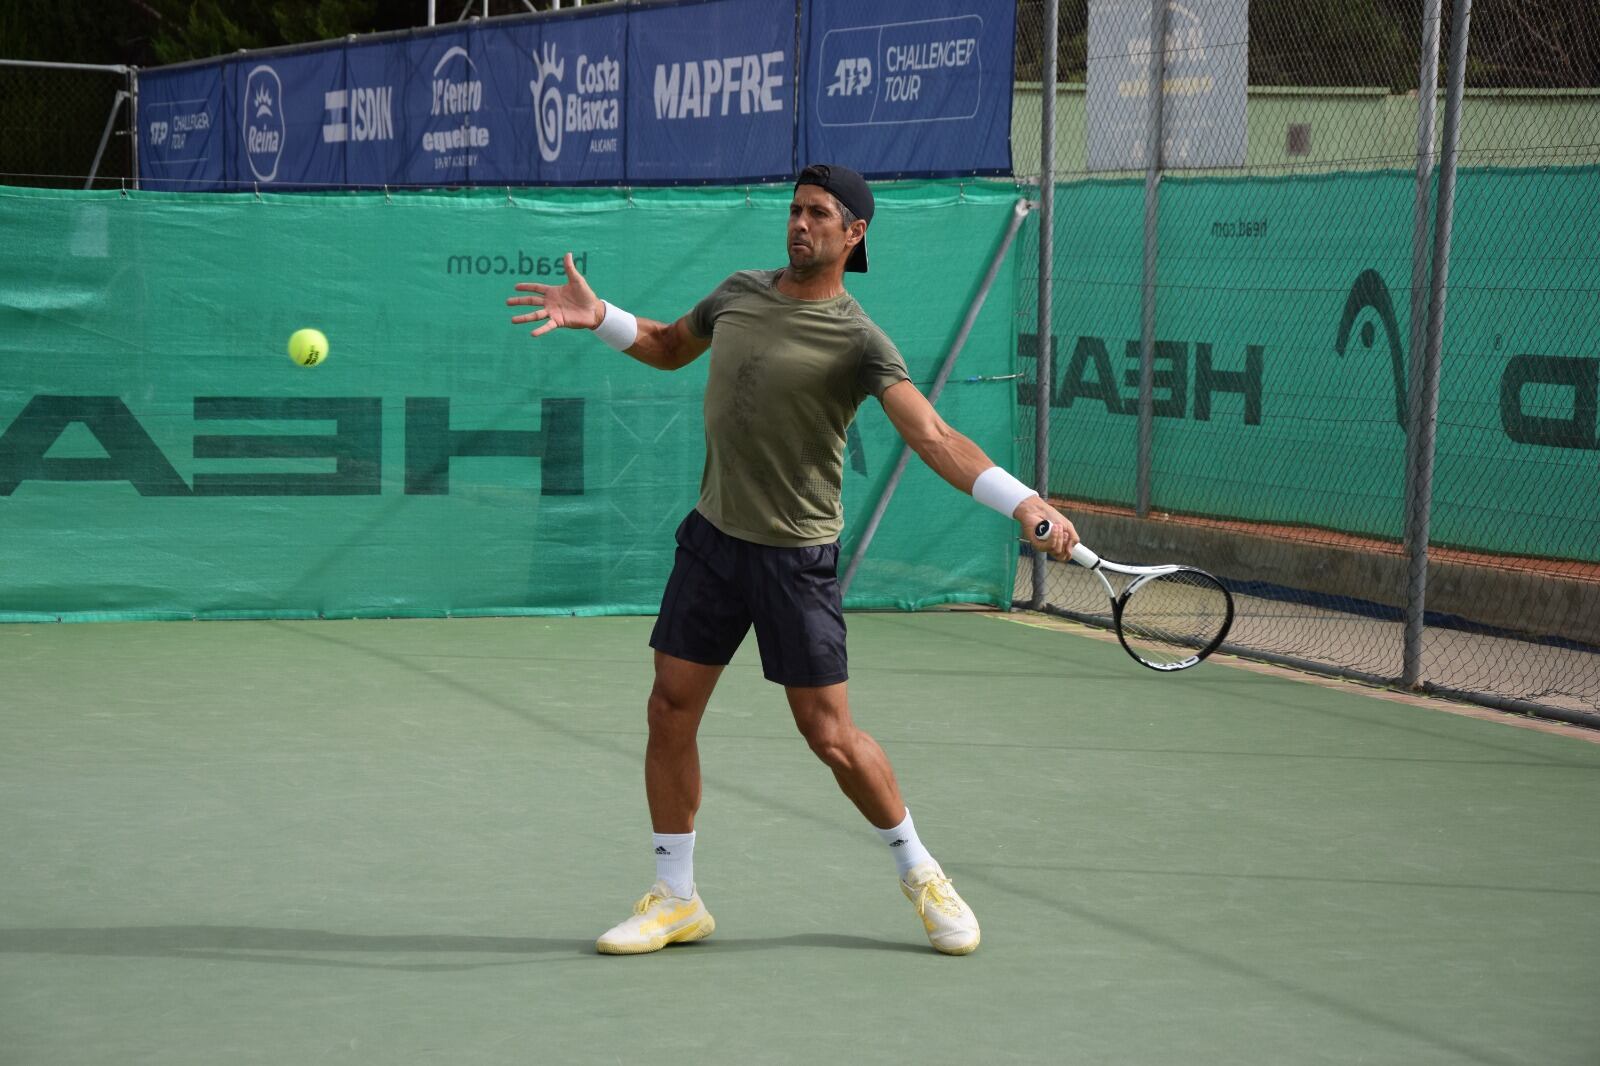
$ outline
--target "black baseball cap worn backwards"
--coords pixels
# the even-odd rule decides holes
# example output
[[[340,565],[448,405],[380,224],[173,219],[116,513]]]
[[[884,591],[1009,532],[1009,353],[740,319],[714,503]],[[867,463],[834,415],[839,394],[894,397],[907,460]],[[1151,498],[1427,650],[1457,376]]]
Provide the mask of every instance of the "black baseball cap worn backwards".
[[[796,190],[802,185],[815,185],[830,193],[856,217],[870,224],[874,211],[874,197],[865,179],[857,172],[844,166],[813,163],[802,170],[796,182]],[[868,269],[866,241],[865,236],[851,252],[845,267],[846,272],[866,273]]]

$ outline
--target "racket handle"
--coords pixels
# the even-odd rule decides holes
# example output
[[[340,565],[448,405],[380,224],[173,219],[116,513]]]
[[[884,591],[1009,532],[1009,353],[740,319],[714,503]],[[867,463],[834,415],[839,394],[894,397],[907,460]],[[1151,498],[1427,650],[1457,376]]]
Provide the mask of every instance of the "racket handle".
[[[1086,568],[1093,569],[1099,566],[1101,561],[1099,556],[1080,542],[1072,548],[1070,554],[1073,561]],[[1052,523],[1047,520],[1042,520],[1034,527],[1034,534],[1036,538],[1042,540],[1049,536],[1052,529]]]

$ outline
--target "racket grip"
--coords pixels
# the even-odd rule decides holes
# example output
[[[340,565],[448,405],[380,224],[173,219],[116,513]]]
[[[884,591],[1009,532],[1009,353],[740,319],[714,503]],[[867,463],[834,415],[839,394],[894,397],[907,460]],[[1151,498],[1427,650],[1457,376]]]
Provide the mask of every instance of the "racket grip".
[[[1072,548],[1070,554],[1073,561],[1086,568],[1093,569],[1099,566],[1101,561],[1099,556],[1080,542]],[[1047,520],[1042,520],[1034,527],[1034,534],[1036,538],[1042,540],[1050,534],[1053,524]]]
[[[1099,557],[1080,543],[1072,545],[1072,561],[1083,567],[1093,570],[1099,565]],[[1050,535],[1050,522],[1043,520],[1034,527],[1034,538],[1043,539]]]

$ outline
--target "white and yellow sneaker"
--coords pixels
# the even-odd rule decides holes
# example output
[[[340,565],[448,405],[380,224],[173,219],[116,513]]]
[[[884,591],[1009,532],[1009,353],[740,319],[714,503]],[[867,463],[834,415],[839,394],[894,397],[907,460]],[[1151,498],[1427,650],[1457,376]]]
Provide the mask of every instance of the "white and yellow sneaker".
[[[974,913],[955,890],[950,880],[935,861],[915,866],[901,882],[902,891],[910,899],[922,921],[930,942],[935,949],[948,955],[964,955],[975,951],[980,942],[980,928]]]
[[[675,896],[664,882],[658,880],[635,905],[633,915],[604,933],[597,941],[597,951],[606,954],[637,954],[657,951],[670,944],[701,940],[711,935],[715,928],[715,921],[706,909],[696,890],[687,898]]]

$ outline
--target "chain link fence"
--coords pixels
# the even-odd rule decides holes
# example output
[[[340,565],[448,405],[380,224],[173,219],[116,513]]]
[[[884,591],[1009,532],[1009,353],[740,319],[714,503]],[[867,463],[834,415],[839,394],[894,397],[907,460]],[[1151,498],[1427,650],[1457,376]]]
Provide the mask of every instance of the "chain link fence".
[[[130,68],[40,63],[0,58],[0,185],[73,188],[117,187],[134,183],[136,140],[133,134],[134,75]]]
[[[1600,443],[1596,423],[1600,352],[1600,9],[1547,0],[1420,1],[1059,0],[1053,42],[1045,34],[1051,0],[1019,0],[1014,151],[1019,177],[1037,189],[1051,172],[1050,246],[1041,264],[1037,223],[1018,242],[1031,306],[1019,307],[1021,453],[1029,470],[1045,440],[1044,482],[1091,546],[1113,559],[1190,562],[1222,575],[1239,598],[1234,650],[1365,680],[1454,694],[1513,709],[1600,725]],[[1074,567],[1023,561],[1018,601],[1092,621],[1106,610],[1097,582]],[[1055,60],[1054,116],[1044,115],[1051,47]],[[1041,149],[1047,116],[1055,129],[1053,152]],[[1459,29],[1469,44],[1452,65]]]

